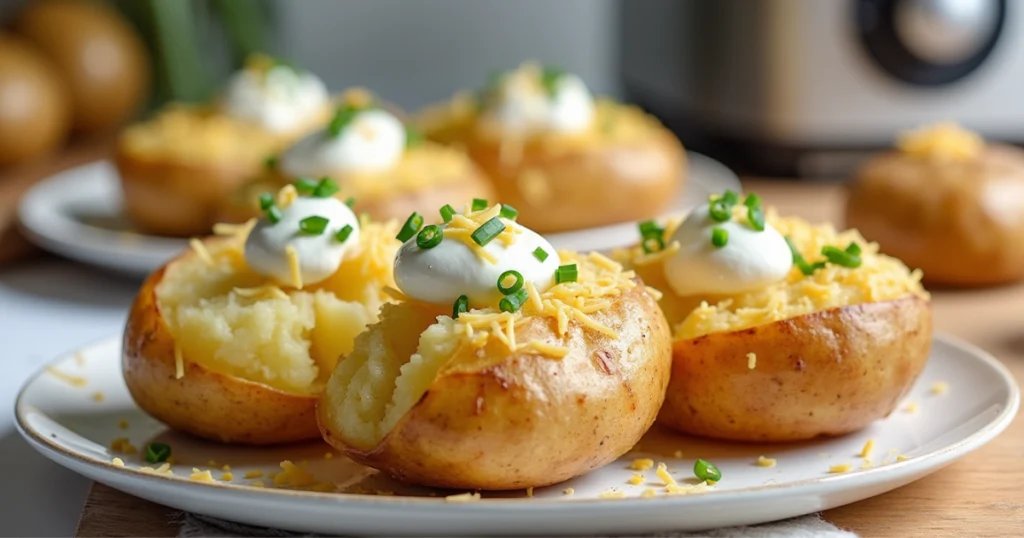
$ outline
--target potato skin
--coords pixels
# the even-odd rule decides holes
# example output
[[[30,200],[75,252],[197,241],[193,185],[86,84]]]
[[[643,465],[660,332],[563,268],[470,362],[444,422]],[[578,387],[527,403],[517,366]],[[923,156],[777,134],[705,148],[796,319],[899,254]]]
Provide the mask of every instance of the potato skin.
[[[429,486],[460,489],[508,490],[554,484],[603,466],[629,451],[652,424],[663,401],[671,363],[669,328],[657,305],[641,285],[623,294],[608,311],[594,317],[620,334],[616,340],[576,326],[571,328],[566,340],[571,353],[558,361],[524,352],[510,353],[504,345],[492,340],[480,353],[466,345],[458,349],[423,396],[374,449],[363,451],[346,445],[333,426],[333,415],[327,393],[319,404],[318,419],[325,440],[357,462],[374,467],[402,481]],[[516,333],[520,339],[555,340],[555,320],[537,317]]]
[[[502,163],[500,142],[473,137],[465,143],[469,154],[492,180],[499,201],[514,206],[519,212],[518,221],[539,233],[552,233],[644,219],[656,215],[672,201],[678,189],[685,183],[686,159],[681,143],[668,130],[661,128],[660,132],[642,142],[604,143],[552,156],[534,143],[528,143],[523,150],[522,158],[512,163]],[[544,186],[542,195],[533,194],[523,175],[534,171]]]
[[[227,443],[262,445],[295,442],[319,437],[315,414],[316,396],[289,393],[269,386],[209,370],[200,364],[184,359],[184,377],[176,380],[175,343],[158,307],[155,291],[166,271],[167,265],[148,277],[131,307],[124,334],[122,365],[125,382],[135,402],[149,414],[172,428],[204,438]],[[191,249],[177,259],[195,256]]]
[[[1009,146],[988,145],[977,158],[967,161],[926,161],[893,151],[866,162],[849,188],[846,206],[846,226],[859,229],[867,239],[879,243],[883,252],[903,260],[909,267],[922,269],[925,283],[966,287],[1004,284],[1024,278],[1024,244],[1018,239],[1024,232],[1024,150]]]
[[[929,302],[913,295],[892,301],[860,304],[823,311],[733,332],[715,333],[674,343],[672,378],[658,422],[685,433],[727,440],[758,442],[787,442],[854,432],[891,413],[922,371],[931,347],[932,320]],[[747,353],[756,353],[756,368],[748,369]]]

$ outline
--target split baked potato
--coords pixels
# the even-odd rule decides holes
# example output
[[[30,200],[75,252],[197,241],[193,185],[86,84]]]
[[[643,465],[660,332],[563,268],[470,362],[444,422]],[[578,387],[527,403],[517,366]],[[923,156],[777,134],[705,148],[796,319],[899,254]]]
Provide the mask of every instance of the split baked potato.
[[[195,246],[147,278],[131,308],[124,333],[123,375],[132,397],[143,410],[174,429],[221,442],[261,445],[313,439],[319,436],[314,410],[317,398],[339,357],[352,351],[355,336],[376,319],[379,307],[386,299],[380,288],[393,284],[389,265],[399,244],[393,238],[398,224],[363,223],[360,246],[348,253],[336,273],[321,283],[299,289],[281,285],[247,268],[241,249],[247,230],[240,228],[237,236],[212,238]]]
[[[356,339],[355,349],[342,360],[329,381],[318,406],[318,420],[325,440],[359,463],[375,467],[403,481],[445,488],[503,490],[542,486],[557,483],[607,464],[631,449],[654,421],[665,394],[671,360],[669,328],[647,288],[628,271],[601,272],[590,258],[576,259],[566,252],[561,258],[579,263],[581,282],[596,282],[598,273],[615,281],[613,290],[600,297],[588,297],[588,315],[544,313],[529,305],[517,313],[472,310],[454,319],[430,305],[411,300],[383,306],[380,320]]]

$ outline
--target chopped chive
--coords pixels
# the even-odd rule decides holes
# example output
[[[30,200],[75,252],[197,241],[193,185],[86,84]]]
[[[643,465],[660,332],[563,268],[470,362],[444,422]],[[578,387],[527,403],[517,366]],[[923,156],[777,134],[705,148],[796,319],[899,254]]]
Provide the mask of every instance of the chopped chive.
[[[559,266],[555,272],[555,278],[556,284],[567,282],[575,282],[578,278],[578,271],[576,263]]]
[[[719,469],[713,464],[703,459],[697,459],[694,466],[694,473],[697,478],[703,481],[711,481],[716,482],[721,481],[722,475]]]
[[[328,127],[328,133],[331,138],[337,138],[344,130],[356,117],[362,110],[350,105],[345,105],[338,108]]]
[[[656,221],[652,220],[641,222],[638,225],[641,237],[645,238],[652,237],[660,237],[664,234],[664,229],[660,227]]]
[[[338,231],[334,237],[339,243],[343,243],[349,238],[354,228],[350,225],[346,225]]]
[[[505,226],[498,217],[493,217],[475,230],[471,235],[472,240],[480,246],[486,246],[492,240],[504,231]]]
[[[746,197],[743,204],[749,208],[750,207],[758,206],[762,205],[761,199],[758,195],[754,193],[749,193]]]
[[[276,168],[278,163],[279,159],[276,155],[271,155],[266,157],[264,161],[264,168],[269,170]]]
[[[418,247],[425,250],[433,248],[442,242],[443,238],[443,231],[440,226],[432,224],[424,227],[416,236],[416,243]]]
[[[345,201],[346,206],[350,208],[354,207],[356,203],[356,199],[353,197],[348,197]]]
[[[301,194],[307,195],[313,193],[319,185],[318,181],[312,178],[303,177],[296,180],[294,184],[297,191]]]
[[[489,204],[486,199],[474,198],[471,204],[471,210],[474,212],[483,210],[487,208]]]
[[[544,262],[550,255],[541,247],[537,247],[533,252],[534,257],[539,261]]]
[[[798,249],[790,236],[785,236],[784,238],[791,252],[793,264],[797,264],[799,262],[804,260]]]
[[[806,276],[810,276],[817,270],[825,267],[825,262],[819,261],[820,262],[811,263],[807,262],[799,252],[795,244],[789,236],[785,236],[785,240],[791,251],[793,263]]]
[[[406,125],[405,130],[406,134],[405,147],[410,148],[418,146],[422,144],[424,140],[423,134],[415,127]]]
[[[330,219],[320,216],[314,215],[304,218],[299,221],[299,228],[302,233],[309,235],[319,235],[325,232]]]
[[[860,266],[862,262],[859,256],[840,249],[836,247],[827,245],[821,248],[821,254],[824,255],[829,262],[843,267],[852,268],[856,268]]]
[[[396,238],[404,243],[413,237],[420,230],[423,225],[423,217],[414,211],[403,225]]]
[[[468,311],[468,298],[466,295],[462,295],[457,298],[453,305],[452,318],[457,319],[460,314]]]
[[[739,195],[734,191],[728,189],[724,191],[720,199],[724,201],[729,205],[736,205],[739,201]]]
[[[279,223],[283,216],[280,209],[276,205],[272,205],[271,207],[267,209],[266,214],[268,220],[271,224],[275,224]]]
[[[499,309],[504,312],[514,313],[519,310],[524,303],[528,300],[528,292],[524,289],[520,289],[514,293],[508,295],[499,301]]]
[[[557,85],[560,79],[564,76],[565,72],[561,68],[547,66],[543,70],[541,76],[541,84],[549,98],[554,97],[557,91]]]
[[[748,206],[747,217],[748,222],[751,228],[756,231],[765,231],[765,218],[763,210],[760,205],[755,205],[753,206]]]
[[[662,251],[664,248],[664,241],[662,237],[658,236],[650,236],[642,239],[641,245],[645,253],[649,254]]]
[[[171,456],[171,448],[169,445],[161,443],[149,443],[145,449],[145,458],[148,463],[159,463],[164,462]]]
[[[259,196],[259,206],[262,211],[266,211],[274,205],[275,201],[273,195],[269,193],[264,193]]]
[[[845,250],[848,253],[855,256],[859,256],[862,251],[860,246],[856,243],[851,241]]]
[[[520,272],[513,270],[507,270],[500,275],[497,281],[497,289],[504,295],[510,295],[519,291],[524,286],[524,277]],[[507,277],[512,277],[514,280],[510,286],[504,286],[503,283]]]
[[[499,213],[501,217],[510,220],[515,220],[518,215],[518,210],[511,206],[506,204],[502,204],[501,208]]]
[[[712,230],[711,242],[714,247],[718,248],[722,248],[727,245],[729,235],[727,230],[723,228],[718,227],[714,227]]]
[[[717,222],[724,222],[729,221],[732,217],[732,205],[728,204],[724,199],[720,198],[711,203],[709,207],[709,214],[712,219]]]
[[[446,223],[451,222],[454,216],[457,212],[450,204],[446,204],[440,209],[440,213],[444,222]]]
[[[327,198],[332,196],[339,191],[339,186],[328,177],[322,177],[312,192],[312,196],[318,198]]]

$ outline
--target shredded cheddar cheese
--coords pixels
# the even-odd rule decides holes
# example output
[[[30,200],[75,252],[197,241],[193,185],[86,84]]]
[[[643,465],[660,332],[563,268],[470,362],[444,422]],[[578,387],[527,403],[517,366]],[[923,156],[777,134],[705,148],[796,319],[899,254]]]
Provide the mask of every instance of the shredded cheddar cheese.
[[[467,492],[464,493],[446,496],[445,499],[446,502],[473,502],[481,500],[481,494],[477,492]]]
[[[699,484],[689,485],[672,484],[665,487],[666,494],[671,495],[687,495],[705,492],[711,490],[711,484],[708,482],[700,482]]]
[[[249,479],[262,478],[264,475],[264,471],[260,470],[251,470],[244,473],[244,478]]]
[[[839,464],[830,466],[828,472],[834,474],[846,473],[852,470],[852,464],[848,463]]]
[[[944,394],[949,391],[949,386],[947,382],[943,381],[938,381],[933,383],[930,390],[931,394],[935,395],[939,395]]]
[[[296,188],[293,184],[288,184],[279,190],[276,197],[276,204],[282,211],[290,206],[291,206],[298,197],[298,192]]]
[[[264,482],[260,481],[255,481],[251,483],[250,482],[249,486],[257,488],[264,488],[265,486]]]
[[[302,290],[303,284],[301,273],[301,267],[298,253],[293,245],[288,245],[285,249],[285,253],[288,259],[292,286],[296,289]]]
[[[175,345],[174,349],[175,367],[175,379],[181,379],[184,375],[184,363],[181,348]]]
[[[125,465],[124,461],[120,458],[118,457],[114,457],[111,461],[112,465],[116,466],[117,467],[124,467]]]
[[[105,399],[105,394],[102,392],[96,392],[92,394],[92,398],[95,402],[100,403],[102,403]]]
[[[901,462],[910,459],[908,456],[903,455],[899,455],[896,457],[896,461]]]
[[[860,457],[865,458],[869,458],[875,446],[875,442],[874,439],[868,439],[865,443],[859,455]]]
[[[285,460],[280,463],[282,471],[273,477],[275,487],[287,487],[300,488],[310,486],[318,482],[314,476],[289,460]]]
[[[651,498],[656,496],[656,491],[652,488],[647,488],[641,493],[640,497],[645,498]]]
[[[265,284],[261,286],[249,288],[241,288],[237,287],[233,288],[233,292],[240,297],[255,299],[281,299],[288,300],[289,296],[278,286],[271,284]]]
[[[210,470],[203,470],[201,471],[197,468],[193,468],[193,472],[190,474],[189,479],[193,481],[202,482],[213,482],[214,480]]]
[[[747,357],[747,365],[748,369],[752,369],[751,370],[756,368],[756,362],[757,358],[755,353],[748,353],[746,357]]]
[[[219,480],[224,481],[232,481],[234,477],[232,472],[224,472]]]
[[[648,470],[654,467],[654,460],[647,458],[642,458],[638,459],[634,459],[631,464],[629,468],[635,470],[643,471]]]
[[[563,494],[566,495],[573,495],[575,492],[574,488],[570,487],[563,490]]]
[[[608,499],[619,499],[625,497],[625,492],[621,490],[613,488],[604,491],[599,494],[597,498]]]
[[[919,407],[917,403],[912,401],[907,404],[904,408],[904,410],[907,414],[911,414],[911,415],[915,414],[919,411]]]
[[[634,473],[628,481],[629,484],[636,485],[642,484],[645,480],[644,475],[639,473]]]
[[[212,229],[213,234],[219,236],[232,237],[244,241],[258,221],[254,218],[242,224],[222,223],[215,223]]]
[[[128,437],[120,437],[113,440],[110,445],[110,451],[126,454],[135,454],[138,450],[130,441]]]
[[[768,458],[762,455],[758,457],[755,463],[756,466],[763,467],[776,467],[777,460],[773,458]]]
[[[88,383],[84,377],[68,374],[52,366],[48,366],[45,371],[52,376],[74,387],[85,387]]]
[[[905,133],[898,138],[896,146],[903,154],[917,158],[964,161],[972,159],[978,156],[984,148],[985,143],[981,136],[974,132],[965,129],[953,122],[942,122],[922,127]]]
[[[191,248],[202,261],[208,266],[213,266],[215,262],[205,245],[199,238],[192,238],[189,243]]]
[[[672,486],[677,485],[677,481],[671,475],[668,471],[666,463],[658,463],[656,471],[656,474],[660,480],[661,479],[666,486]]]
[[[532,486],[527,488],[526,493],[527,497],[531,497],[531,499],[534,495],[534,486],[533,488]]]

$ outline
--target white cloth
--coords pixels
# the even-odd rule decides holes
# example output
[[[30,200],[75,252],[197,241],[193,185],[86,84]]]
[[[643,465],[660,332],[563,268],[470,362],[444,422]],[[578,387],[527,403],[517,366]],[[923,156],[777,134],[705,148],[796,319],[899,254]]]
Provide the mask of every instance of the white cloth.
[[[855,533],[844,531],[825,521],[815,514],[756,526],[731,527],[699,532],[677,532],[661,533],[641,536],[652,538],[858,538]],[[231,537],[267,537],[312,538],[320,535],[294,533],[280,530],[249,526],[193,514],[186,514],[178,536],[184,538]]]

